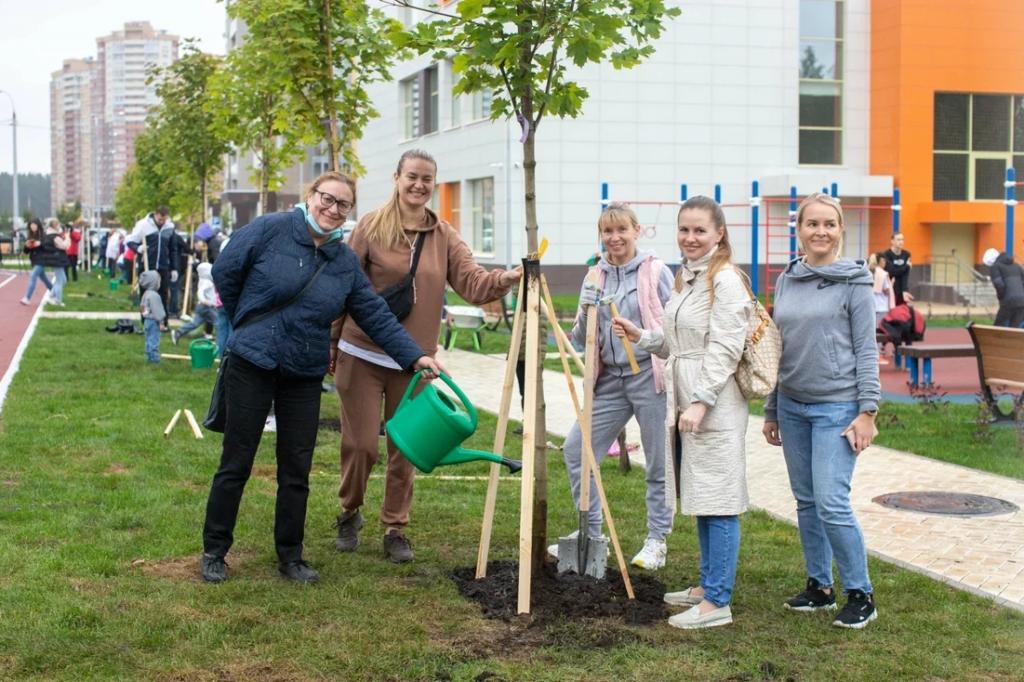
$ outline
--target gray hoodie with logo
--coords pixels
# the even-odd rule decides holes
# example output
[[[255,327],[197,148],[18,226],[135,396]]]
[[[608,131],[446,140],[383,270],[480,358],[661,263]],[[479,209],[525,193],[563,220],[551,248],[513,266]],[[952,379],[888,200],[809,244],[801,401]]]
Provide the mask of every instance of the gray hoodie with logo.
[[[861,412],[876,410],[881,395],[878,371],[878,350],[876,342],[872,276],[863,262],[840,259],[823,267],[810,267],[801,258],[791,262],[777,280],[773,317],[781,332],[783,348],[776,391],[767,398],[764,419],[777,422],[777,391],[794,400],[810,404],[857,401]]]

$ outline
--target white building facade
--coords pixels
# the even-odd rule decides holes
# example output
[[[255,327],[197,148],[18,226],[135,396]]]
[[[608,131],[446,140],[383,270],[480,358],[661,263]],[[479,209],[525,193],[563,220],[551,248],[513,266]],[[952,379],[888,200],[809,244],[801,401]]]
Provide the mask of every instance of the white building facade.
[[[601,208],[603,182],[612,201],[632,201],[645,229],[640,247],[654,250],[669,263],[678,262],[674,223],[681,193],[713,195],[719,184],[737,262],[752,263],[751,184],[758,181],[761,195],[779,198],[760,205],[758,262],[788,259],[787,215],[791,185],[802,195],[836,184],[844,202],[891,195],[892,178],[869,176],[869,113],[870,3],[866,0],[712,0],[681,3],[682,15],[668,23],[652,57],[632,70],[616,70],[609,64],[568,71],[590,94],[578,119],[544,119],[537,132],[537,195],[540,232],[551,244],[544,261],[553,286],[567,290],[579,285],[582,264],[598,249],[596,225]],[[360,183],[359,208],[367,212],[389,198],[396,161],[405,149],[422,148],[438,159],[438,210],[458,227],[483,265],[515,263],[526,253],[519,125],[489,119],[488,96],[452,97],[452,66],[425,56],[396,66],[393,82],[371,86],[371,95],[382,116],[369,124],[358,150],[368,172]],[[859,227],[855,215],[848,217],[847,253],[863,253],[867,239],[867,217]],[[404,21],[427,19],[427,14],[392,10]],[[764,220],[772,221],[766,236]]]

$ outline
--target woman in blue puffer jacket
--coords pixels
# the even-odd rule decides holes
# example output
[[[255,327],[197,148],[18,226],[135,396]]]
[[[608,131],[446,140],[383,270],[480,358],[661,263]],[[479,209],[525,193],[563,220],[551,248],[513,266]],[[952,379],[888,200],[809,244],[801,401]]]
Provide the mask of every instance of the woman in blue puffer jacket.
[[[343,314],[348,314],[405,370],[423,369],[428,376],[437,376],[444,368],[424,352],[400,325],[365,276],[354,253],[342,242],[340,229],[355,201],[355,182],[341,173],[329,172],[318,177],[306,194],[306,203],[291,211],[262,216],[235,234],[213,267],[214,282],[234,328],[227,344],[230,359],[225,369],[226,418],[221,462],[212,482],[203,533],[202,578],[210,583],[227,580],[226,555],[231,546],[240,501],[272,403],[275,408],[277,431],[276,455],[278,488],[274,534],[281,575],[299,583],[315,582],[319,576],[302,558],[309,474],[318,430],[322,380],[328,367],[331,323]]]

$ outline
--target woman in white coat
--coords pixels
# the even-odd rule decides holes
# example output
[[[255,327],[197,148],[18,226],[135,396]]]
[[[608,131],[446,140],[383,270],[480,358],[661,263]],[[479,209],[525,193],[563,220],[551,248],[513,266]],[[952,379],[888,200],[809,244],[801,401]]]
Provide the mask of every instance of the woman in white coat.
[[[672,440],[678,430],[681,440],[681,464],[676,476],[666,476],[670,499],[675,499],[675,481],[680,480],[681,513],[696,516],[700,548],[700,585],[665,595],[666,603],[693,607],[668,619],[671,625],[685,629],[712,627],[732,623],[730,603],[735,579],[740,537],[739,515],[749,507],[745,470],[745,436],[749,408],[735,381],[735,372],[743,350],[752,302],[744,274],[734,267],[723,210],[714,200],[699,195],[686,201],[679,210],[677,239],[683,258],[676,280],[676,291],[666,304],[662,330],[641,330],[624,318],[615,318],[616,333],[629,338],[646,350],[666,358],[667,430],[666,456],[672,466]]]

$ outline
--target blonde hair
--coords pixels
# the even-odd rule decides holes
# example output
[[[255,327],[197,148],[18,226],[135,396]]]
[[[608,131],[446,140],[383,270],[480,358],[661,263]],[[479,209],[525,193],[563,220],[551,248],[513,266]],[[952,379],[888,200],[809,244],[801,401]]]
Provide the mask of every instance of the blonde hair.
[[[307,189],[303,198],[307,202],[307,206],[314,192],[317,191],[322,184],[329,181],[335,181],[340,182],[348,186],[352,193],[352,203],[355,204],[356,198],[356,183],[351,177],[342,173],[335,171],[328,171],[323,173],[314,180]]]
[[[611,202],[600,215],[597,226],[599,234],[605,226],[612,225],[616,225],[625,223],[636,229],[640,228],[639,221],[635,212],[626,203],[618,202]]]
[[[727,267],[731,268],[740,275],[741,279],[746,283],[748,278],[745,273],[735,267],[732,261],[732,251],[724,211],[718,203],[707,196],[698,195],[686,200],[681,206],[677,215],[677,223],[683,212],[687,210],[702,210],[708,212],[715,226],[722,236],[708,266],[706,274],[712,305],[714,301],[714,277],[721,271]],[[675,286],[676,292],[681,291],[682,283],[682,267],[677,271]]]
[[[843,234],[845,230],[843,211],[838,199],[824,193],[816,192],[807,196],[800,204],[797,211],[796,220],[796,236],[798,248],[802,253],[806,250],[799,236],[799,228],[803,220],[805,210],[811,205],[816,203],[825,205],[831,207],[836,211],[841,232],[837,243],[837,247],[835,252],[837,256],[841,253],[843,246]]]
[[[401,218],[398,188],[397,184],[391,197],[386,204],[370,213],[365,224],[360,228],[368,241],[388,250],[403,242],[404,234]],[[433,157],[427,152],[417,149],[411,149],[403,153],[398,163],[396,175],[400,175],[407,159],[417,159],[425,161],[433,165],[436,173],[437,165]]]

